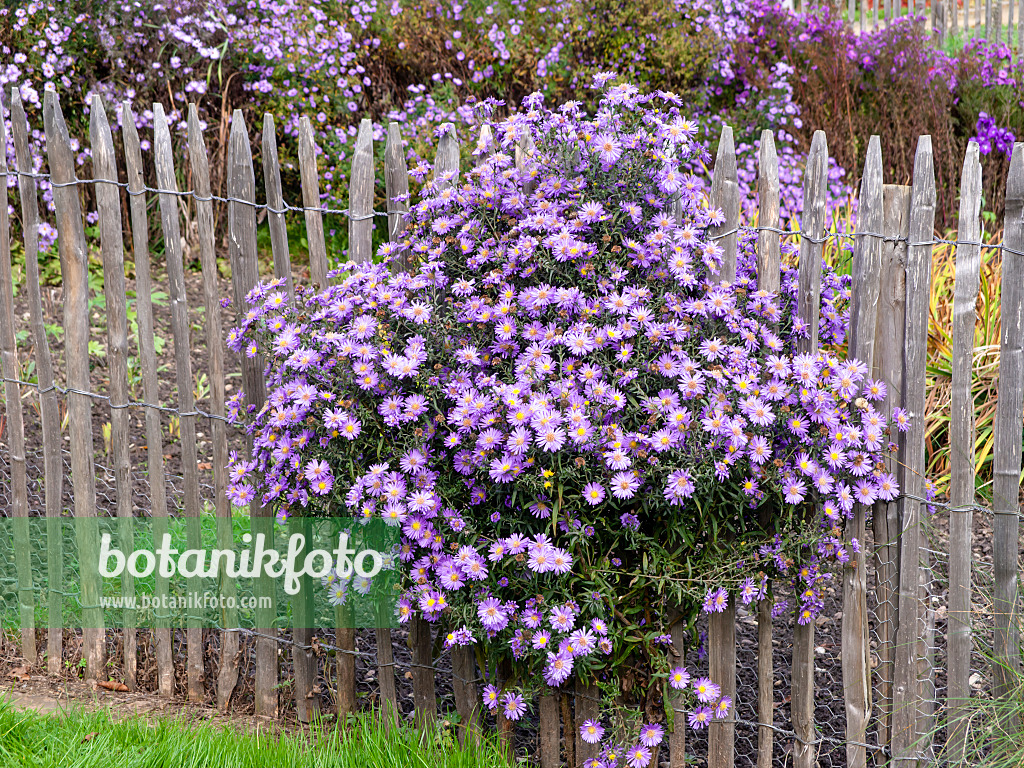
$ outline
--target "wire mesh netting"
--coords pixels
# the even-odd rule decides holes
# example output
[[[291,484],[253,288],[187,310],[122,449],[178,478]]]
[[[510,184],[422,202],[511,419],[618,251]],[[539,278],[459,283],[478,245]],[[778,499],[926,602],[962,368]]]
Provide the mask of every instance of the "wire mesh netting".
[[[841,661],[842,585],[837,575],[826,590],[826,605],[815,623],[814,651],[815,693],[815,723],[818,733],[817,764],[824,768],[846,766],[846,726]],[[921,552],[931,566],[922,570],[921,599],[922,633],[919,648],[923,700],[931,718],[922,718],[922,732],[939,727],[944,696],[945,562],[941,529],[929,524],[929,546]],[[736,766],[756,766],[758,753],[758,632],[756,611],[740,606],[737,611]],[[773,732],[773,765],[791,765],[794,735],[790,711],[793,616],[785,611],[773,620],[773,682],[774,718],[770,724]],[[870,752],[879,751],[879,731],[885,712],[881,705],[888,695],[886,685],[892,685],[884,664],[882,625],[875,596],[878,573],[875,557],[869,560],[869,600],[875,709],[868,740]],[[375,633],[366,629],[357,633],[356,660],[358,688],[368,704],[377,700],[379,688]],[[392,633],[400,711],[405,718],[413,719],[412,661],[405,630]],[[30,516],[45,515],[42,451],[37,447],[27,454]],[[320,651],[319,682],[324,705],[329,707],[335,675],[331,661],[338,650],[331,635],[323,632],[314,639]],[[96,461],[96,502],[99,515],[116,515],[117,493],[112,472],[104,463]],[[441,713],[454,712],[451,662],[443,653],[433,664]],[[243,642],[240,689],[235,702],[245,711],[252,700],[252,632]],[[0,434],[0,514],[11,514],[10,465],[6,444]],[[137,514],[144,515],[149,511],[148,477],[138,468],[132,473],[133,501]],[[182,477],[167,474],[168,504],[172,515],[183,514]],[[207,630],[204,638],[211,681],[215,680],[220,646],[219,632]],[[526,720],[518,727],[517,744],[520,751],[531,754],[536,741],[535,723]],[[155,691],[156,673],[144,674],[155,663],[143,639],[139,683]],[[176,641],[176,688],[183,696],[185,689],[183,636]],[[706,731],[689,736],[694,755],[707,754]],[[70,482],[64,483],[63,512],[70,516],[74,500]],[[203,503],[213,505],[214,487],[208,479],[200,485]],[[109,632],[108,645],[115,662],[122,651],[116,632]],[[290,633],[283,627],[278,640],[286,652],[290,643]],[[976,658],[979,688],[986,668],[980,653]],[[283,680],[287,683],[290,663],[287,653],[282,654]],[[991,569],[978,568],[979,587],[991,576]],[[697,670],[707,671],[707,655],[698,654]],[[784,587],[777,590],[777,600],[793,600]],[[66,477],[70,477],[70,453],[63,451]],[[72,587],[66,599],[78,600]],[[75,654],[77,646],[69,643],[68,654]],[[697,626],[703,640],[707,626]]]

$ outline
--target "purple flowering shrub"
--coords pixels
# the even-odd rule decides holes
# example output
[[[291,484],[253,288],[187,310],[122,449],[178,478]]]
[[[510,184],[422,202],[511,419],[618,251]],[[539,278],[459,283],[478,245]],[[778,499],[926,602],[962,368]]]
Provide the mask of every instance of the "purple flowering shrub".
[[[258,413],[237,393],[230,409],[252,435],[255,456],[232,458],[230,499],[241,506],[257,497],[287,515],[319,515],[342,509],[401,528],[405,589],[397,608],[402,623],[417,615],[446,627],[446,646],[473,645],[488,681],[484,704],[518,720],[538,686],[559,686],[579,675],[637,707],[606,711],[610,723],[584,722],[582,736],[619,751],[636,737],[645,707],[675,689],[688,703],[694,728],[726,714],[731,705],[715,683],[672,663],[668,650],[671,619],[691,628],[700,614],[765,597],[766,579],[782,579],[795,585],[801,623],[816,616],[832,565],[849,557],[840,532],[855,503],[894,498],[898,487],[879,462],[889,447],[889,419],[871,405],[884,396],[884,385],[866,380],[864,365],[828,354],[796,355],[796,345],[809,331],[796,315],[797,274],[788,245],[778,296],[756,289],[754,238],[741,235],[736,280],[720,283],[722,251],[707,232],[720,219],[682,166],[703,151],[676,97],[623,85],[608,89],[592,117],[571,101],[551,111],[538,95],[525,99],[523,110],[492,124],[495,145],[481,148],[476,169],[464,180],[444,175],[427,183],[400,242],[383,245],[380,264],[345,264],[323,291],[299,287],[293,304],[278,281],[259,285],[248,296],[249,307],[229,346],[266,361],[269,401]],[[850,284],[825,266],[818,332],[824,345],[844,341]],[[630,766],[646,766],[665,729],[651,722],[627,754]],[[517,168],[513,150],[531,139],[536,150]]]

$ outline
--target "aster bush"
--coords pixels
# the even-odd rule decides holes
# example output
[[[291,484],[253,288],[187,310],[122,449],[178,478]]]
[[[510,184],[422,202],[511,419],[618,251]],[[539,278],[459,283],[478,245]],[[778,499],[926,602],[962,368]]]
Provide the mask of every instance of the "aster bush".
[[[564,686],[576,675],[621,698],[601,722],[583,723],[585,737],[626,752],[629,765],[646,765],[664,734],[662,698],[671,688],[685,692],[697,729],[730,710],[717,684],[674,663],[668,646],[671,621],[692,629],[699,614],[764,597],[768,578],[794,583],[801,623],[816,616],[831,564],[848,558],[840,530],[853,505],[896,496],[896,480],[878,467],[891,439],[888,415],[874,410],[885,386],[866,380],[862,363],[794,352],[808,328],[796,316],[797,275],[788,252],[778,296],[756,289],[754,239],[741,235],[736,281],[720,283],[721,249],[707,232],[722,216],[709,208],[696,180],[679,169],[702,150],[676,96],[662,92],[643,96],[626,84],[608,89],[593,116],[571,102],[549,110],[538,95],[525,100],[522,110],[493,124],[494,146],[482,148],[477,167],[465,180],[443,175],[427,184],[402,241],[382,246],[380,264],[345,264],[327,289],[299,288],[293,304],[278,281],[260,285],[248,297],[250,307],[228,341],[234,349],[267,360],[268,406],[253,414],[238,393],[231,408],[254,437],[254,459],[233,461],[231,499],[241,505],[257,496],[287,515],[323,515],[343,507],[366,519],[380,518],[401,529],[406,588],[397,608],[401,622],[417,615],[445,627],[446,646],[471,645],[488,680],[483,701],[516,720],[541,686]],[[848,281],[825,268],[819,334],[825,344],[841,343],[847,323]],[[514,149],[530,139],[537,149],[522,167],[515,167]]]

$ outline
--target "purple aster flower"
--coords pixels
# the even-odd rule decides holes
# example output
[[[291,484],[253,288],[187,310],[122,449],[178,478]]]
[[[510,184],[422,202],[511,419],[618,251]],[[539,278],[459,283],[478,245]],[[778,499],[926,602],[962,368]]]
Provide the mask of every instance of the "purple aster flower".
[[[707,677],[702,677],[693,682],[693,689],[696,696],[701,703],[709,703],[717,700],[721,694],[720,687],[714,683]]]
[[[722,587],[709,590],[703,604],[703,609],[705,613],[717,613],[724,612],[728,604],[728,592]]]
[[[606,494],[605,490],[601,484],[595,482],[591,482],[584,487],[583,494],[585,501],[592,506],[599,504],[604,500]]]
[[[482,601],[478,606],[477,613],[484,627],[490,631],[498,632],[507,626],[509,619],[508,615],[505,611],[501,602],[497,599],[492,597]]]
[[[544,678],[547,685],[555,687],[560,685],[568,678],[572,671],[574,662],[573,657],[570,653],[564,652],[553,653],[549,652],[547,658],[547,665],[544,671]]]
[[[604,736],[605,730],[598,720],[588,719],[580,727],[580,735],[583,741],[589,744],[598,744]]]
[[[526,705],[522,695],[509,692],[504,695],[502,706],[502,711],[504,715],[508,720],[515,721],[519,720],[526,711]]]
[[[492,684],[488,684],[483,689],[482,697],[483,703],[489,711],[495,711],[498,705],[500,692],[498,688]]]
[[[631,748],[626,754],[627,765],[631,768],[645,768],[651,762],[652,756],[650,749],[640,743]]]
[[[613,476],[611,481],[612,495],[617,499],[623,500],[632,498],[641,484],[636,474],[632,472],[618,472]]]
[[[564,632],[568,632],[573,626],[575,619],[575,615],[572,609],[567,606],[559,606],[552,610],[549,617],[549,624],[555,631]]]
[[[689,715],[688,720],[690,727],[696,730],[701,730],[707,727],[712,718],[713,714],[712,709],[706,706],[701,706],[692,711]]]
[[[690,681],[690,674],[683,666],[677,666],[669,673],[669,683],[670,687],[676,690],[684,690]]]
[[[655,724],[648,724],[641,729],[639,740],[642,745],[646,747],[654,747],[661,743],[664,735],[664,729],[661,725]]]
[[[732,701],[730,697],[726,696],[722,696],[716,705],[714,711],[714,717],[717,719],[722,719],[728,716],[729,711],[732,705]]]

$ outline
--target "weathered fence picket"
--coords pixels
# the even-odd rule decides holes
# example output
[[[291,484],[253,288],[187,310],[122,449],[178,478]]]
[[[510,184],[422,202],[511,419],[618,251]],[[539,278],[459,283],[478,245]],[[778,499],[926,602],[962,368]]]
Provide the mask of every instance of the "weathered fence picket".
[[[186,521],[186,544],[191,549],[199,549],[201,545],[200,521],[200,501],[196,439],[196,414],[191,361],[190,329],[179,218],[179,204],[170,133],[162,105],[158,103],[154,105],[154,154],[157,184],[162,191],[158,196],[166,258],[174,352],[181,456],[184,491],[183,510]],[[200,618],[191,612],[186,617],[187,686],[189,701],[204,700],[204,658]],[[192,594],[200,594],[200,582],[196,576],[188,580],[188,591]]]
[[[758,163],[758,237],[756,253],[757,290],[777,296],[780,292],[781,264],[780,209],[780,185],[777,154],[772,131],[765,128],[761,135]],[[774,673],[772,639],[773,630],[772,603],[770,596],[771,584],[765,583],[765,593],[757,603],[758,651],[757,679],[758,683],[758,752],[757,768],[771,768],[774,736]],[[769,536],[773,532],[769,530],[771,511],[765,508],[760,517],[760,523]]]
[[[560,719],[557,694],[551,691],[540,694],[538,705],[539,730],[538,735],[538,762],[541,768],[557,768],[560,764]],[[571,733],[566,735],[571,738]]]
[[[291,650],[292,654],[294,681],[294,693],[297,719],[302,723],[316,722],[320,714],[319,699],[316,693],[317,661],[313,648],[314,611],[312,579],[307,573],[300,577],[300,593],[291,600],[293,622]],[[312,523],[310,518],[293,514],[288,520],[288,533],[291,538],[301,534],[304,545],[297,550],[297,559],[304,562],[308,552],[312,551]]]
[[[906,315],[906,244],[909,230],[910,188],[906,186],[886,184],[883,189],[884,218],[882,231],[885,237],[881,257],[881,278],[875,348],[875,360],[879,379],[886,384],[886,396],[881,402],[883,414],[891,414],[894,407],[902,407],[903,357]],[[888,556],[894,562],[895,615],[894,640],[892,648],[892,692],[890,716],[890,741],[894,754],[908,755],[915,727],[917,689],[907,690],[899,686],[898,679],[909,675],[914,643],[901,645],[900,633],[906,625],[901,623],[899,591],[912,576],[916,590],[917,578],[916,567],[909,575],[898,568],[899,558],[896,546],[900,528],[899,505],[895,500],[879,500],[874,503],[873,516],[886,519],[889,548]],[[885,471],[894,475],[899,471],[899,456],[890,454],[885,460]],[[894,435],[882,438],[891,441]]]
[[[67,375],[71,465],[79,561],[81,569],[80,603],[83,628],[83,656],[86,662],[85,675],[87,679],[100,680],[105,677],[104,619],[100,603],[102,593],[98,565],[95,471],[89,355],[90,322],[88,272],[88,255],[70,138],[56,92],[48,89],[44,96],[44,121],[49,168],[52,181],[64,291],[64,334]]]
[[[453,685],[457,711],[460,719],[459,738],[463,743],[467,736],[475,740],[480,736],[480,700],[477,690],[477,677],[475,656],[471,648],[456,645],[451,650]],[[434,183],[441,186],[457,186],[458,182],[460,150],[454,127],[451,123],[445,123],[440,128],[440,137],[437,145],[434,168]]]
[[[712,209],[720,210],[724,216],[722,224],[710,228],[710,235],[723,251],[722,263],[719,276],[723,283],[732,283],[736,276],[736,254],[737,250],[740,203],[735,145],[731,126],[725,125],[721,131],[710,192],[711,204]]]
[[[975,430],[972,388],[972,369],[977,297],[979,292],[981,258],[980,239],[981,171],[978,143],[971,141],[966,152],[960,186],[961,193],[955,266],[956,270],[951,336],[952,348],[952,382],[950,430],[949,597],[947,639],[947,662],[948,668],[947,710],[950,727],[948,747],[953,761],[962,761],[966,744],[966,724],[962,718],[966,703],[971,694],[969,683],[970,674],[972,603],[971,597],[972,539],[975,498]]]
[[[311,282],[321,288],[326,288],[328,265],[322,215],[316,155],[316,146],[311,123],[309,117],[303,115],[299,124],[299,162],[303,205],[305,218]]]
[[[262,157],[267,205],[268,224],[271,240],[275,278],[285,280],[287,294],[294,298],[294,288],[283,197],[274,118],[269,112],[264,115],[262,137]]]
[[[117,498],[120,544],[127,551],[133,548],[131,471],[129,434],[128,347],[127,294],[125,279],[121,209],[116,159],[111,131],[100,96],[94,95],[90,105],[90,129],[97,210],[99,221],[108,343],[107,356],[109,365],[110,443]],[[135,627],[135,589],[133,576],[126,570],[121,577],[122,596],[125,600],[124,625],[122,630],[124,683],[131,691],[137,688],[137,633]]]
[[[734,765],[736,704],[736,601],[733,597],[723,611],[710,613],[708,634],[709,674],[721,688],[721,695],[734,703],[728,716],[713,720],[709,726],[709,768],[730,768]],[[723,283],[731,283],[736,280],[738,233],[740,203],[737,176],[737,161],[731,126],[724,126],[721,133],[711,188],[711,206],[724,214],[723,224],[711,230],[722,250],[722,261],[719,277]]]
[[[364,118],[360,123],[353,153],[349,184],[349,260],[359,263],[369,262],[372,258],[372,238],[374,227],[374,154],[372,121]]]
[[[149,247],[147,206],[145,196],[142,154],[134,116],[129,102],[122,104],[122,140],[124,144],[136,280],[136,306],[138,333],[137,341],[144,399],[149,405],[145,409],[147,470],[150,488],[151,510],[154,540],[159,541],[168,530],[168,514],[166,481],[164,468],[159,389],[158,385],[152,296],[155,289],[151,274],[151,263]],[[158,688],[160,695],[170,698],[174,691],[173,653],[169,617],[162,610],[154,615],[152,634],[155,646]],[[155,596],[158,604],[164,604],[169,595],[169,581],[158,573],[155,579]]]
[[[1004,696],[1015,690],[1020,669],[1020,643],[1019,630],[1020,608],[1018,565],[1019,551],[1019,504],[1022,452],[1022,412],[1024,408],[1024,352],[1021,347],[1024,336],[1024,144],[1018,142],[1014,144],[1007,184],[1000,304],[1001,333],[998,402],[995,420],[995,443],[993,455],[993,530],[994,600],[993,674],[996,696]]]
[[[386,211],[388,215],[388,240],[394,243],[400,241],[406,225],[404,215],[410,210],[408,173],[400,127],[397,122],[389,122],[385,151],[385,181]],[[408,255],[403,251],[401,260],[396,261],[396,265],[406,268],[410,266],[407,259]]]
[[[683,707],[684,699],[682,691],[670,690],[667,702],[672,712],[672,728],[668,734],[669,760],[671,768],[683,768],[687,765],[685,749],[686,745],[686,711]],[[684,666],[686,661],[685,651],[687,638],[681,615],[669,616],[670,633],[672,642],[673,665]]]
[[[913,754],[921,756],[921,737],[932,729],[919,680],[922,674],[920,664],[926,650],[921,647],[921,639],[927,637],[927,628],[921,625],[927,614],[920,604],[920,574],[928,569],[928,546],[922,530],[925,520],[920,499],[924,497],[926,372],[931,274],[931,237],[933,233],[936,195],[931,140],[926,136],[919,139],[916,153],[907,232],[905,280],[905,313],[901,392],[902,407],[910,413],[910,430],[900,433],[896,476],[903,494],[898,505],[900,524],[900,571],[894,675],[894,725],[905,720],[913,738],[910,745]],[[894,751],[900,742],[893,738]]]
[[[867,608],[866,553],[862,545],[854,552],[853,539],[861,545],[866,541],[866,505],[856,504],[845,538],[849,559],[843,570],[842,657],[845,708],[847,721],[847,761],[849,768],[865,768],[866,764],[866,731],[871,706],[870,669],[866,631],[868,621]],[[866,366],[866,376],[874,378],[876,325],[879,301],[883,215],[883,177],[880,139],[877,135],[870,137],[858,202],[859,230],[867,233],[856,239],[853,252],[850,336],[849,353]],[[890,603],[880,598],[875,612],[883,611]],[[880,641],[879,654],[888,653],[888,646]],[[889,626],[880,616],[878,621],[884,626]]]
[[[59,674],[63,667],[63,539],[60,535],[61,523],[64,466],[61,454],[60,411],[54,384],[53,364],[43,316],[38,258],[39,242],[39,223],[37,182],[32,175],[32,163],[28,142],[29,128],[19,89],[12,88],[11,120],[18,174],[18,182],[24,240],[25,279],[39,388],[41,426],[44,456],[45,507],[47,520],[47,578],[48,584],[47,669],[50,674]]]
[[[7,182],[7,133],[4,121],[3,98],[0,97],[0,134],[0,173],[4,177],[3,190],[0,194],[0,373],[4,379],[4,391],[7,419],[7,431],[11,462],[12,507],[17,589],[21,627],[21,654],[31,665],[36,663],[35,602],[30,554],[28,493],[23,403],[19,381],[21,377],[16,338]]]
[[[305,575],[300,580],[301,593],[293,601],[292,657],[294,670],[294,694],[298,721],[305,723],[312,722],[320,716],[319,700],[316,694],[317,661],[313,650],[314,610],[311,576]],[[318,187],[318,181],[311,125],[304,117],[300,125],[300,159],[303,189],[307,182]],[[311,268],[314,263],[314,252],[316,252],[317,270],[323,269],[326,275],[326,247],[323,243],[323,225],[319,212],[306,211],[306,216]],[[308,545],[312,544],[312,530],[309,520],[298,516],[289,518],[289,535],[301,534]],[[280,197],[280,167],[270,169],[267,186],[267,202],[271,204],[271,188],[275,199]],[[277,272],[284,269],[286,256],[280,260],[275,254],[275,276],[280,278]],[[264,141],[267,141],[267,128],[274,129],[268,114],[264,120]],[[315,205],[319,207],[319,192]],[[273,157],[276,163],[276,145]],[[265,168],[269,159],[264,157]]]
[[[246,296],[259,282],[255,207],[255,179],[250,142],[241,109],[232,114],[228,152],[227,178],[228,204],[228,253],[232,270],[233,302],[237,311],[246,306]],[[256,631],[255,648],[255,708],[257,715],[275,717],[278,713],[278,659],[275,588],[268,575],[261,574],[255,579],[254,596],[257,601],[255,616]],[[267,400],[262,358],[241,355],[242,385],[246,405],[260,409]],[[254,538],[262,534],[269,548],[274,539],[274,519],[258,493],[249,505],[251,532]],[[248,447],[251,456],[252,443]]]
[[[804,176],[803,196],[804,204],[800,231],[798,317],[807,327],[807,334],[798,341],[797,352],[801,354],[817,354],[818,344],[822,259],[825,229],[825,203],[828,178],[828,152],[825,134],[819,130],[814,133]],[[792,671],[792,717],[795,735],[793,752],[795,768],[812,768],[815,753],[814,702],[814,621],[807,617],[799,615],[794,629]]]
[[[201,269],[203,285],[206,339],[210,388],[210,412],[213,417],[207,425],[211,438],[213,452],[214,504],[217,526],[218,547],[226,549],[232,547],[233,533],[230,507],[227,497],[227,466],[229,457],[225,422],[226,382],[223,346],[223,331],[215,249],[214,217],[208,158],[198,114],[194,104],[190,104],[188,112],[188,152],[196,194],[196,215]],[[220,711],[226,711],[238,680],[239,648],[237,597],[237,585],[227,574],[226,562],[220,563],[219,594],[224,598],[221,619],[221,656],[217,681],[217,704]]]

